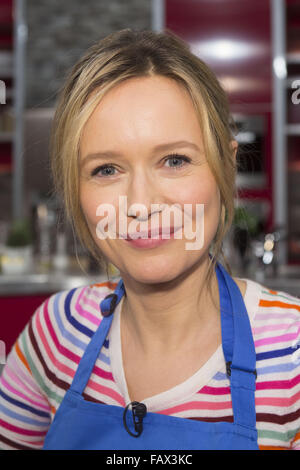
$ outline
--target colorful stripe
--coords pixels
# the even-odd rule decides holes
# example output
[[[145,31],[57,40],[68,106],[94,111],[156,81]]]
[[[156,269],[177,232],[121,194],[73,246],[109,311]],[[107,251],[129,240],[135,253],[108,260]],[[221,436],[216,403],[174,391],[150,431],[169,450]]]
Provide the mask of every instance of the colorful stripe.
[[[39,306],[15,344],[9,355],[0,380],[0,449],[40,449],[56,411],[71,383],[81,358],[102,317],[99,305],[103,298],[114,291],[118,282],[106,281],[53,294]],[[256,368],[258,374],[255,397],[259,449],[300,449],[300,356],[299,352],[300,344],[300,300],[284,292],[274,291],[250,280],[251,294],[246,303],[252,329],[256,352]],[[170,390],[170,406],[162,406],[157,413],[213,423],[221,421],[233,423],[233,416],[229,381],[222,361],[218,370],[198,391],[179,402],[173,401]],[[111,369],[109,337],[99,354],[83,395],[85,401],[125,407],[125,400]]]

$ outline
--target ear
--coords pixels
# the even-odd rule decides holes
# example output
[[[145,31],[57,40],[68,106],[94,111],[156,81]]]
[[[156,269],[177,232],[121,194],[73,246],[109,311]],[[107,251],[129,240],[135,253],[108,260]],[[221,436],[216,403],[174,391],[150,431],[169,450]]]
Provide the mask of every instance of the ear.
[[[236,140],[232,140],[231,142],[231,146],[233,150],[233,154],[232,154],[235,161],[236,161],[236,157],[238,148],[238,142]]]

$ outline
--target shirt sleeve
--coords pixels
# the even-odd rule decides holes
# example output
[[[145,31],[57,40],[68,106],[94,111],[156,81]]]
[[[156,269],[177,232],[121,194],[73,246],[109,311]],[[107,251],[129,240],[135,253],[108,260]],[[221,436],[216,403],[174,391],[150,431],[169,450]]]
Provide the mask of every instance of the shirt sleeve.
[[[31,449],[42,449],[44,440],[51,423],[51,406],[43,389],[37,379],[37,375],[34,370],[34,360],[31,354],[32,346],[30,339],[30,328],[34,319],[39,316],[43,303],[34,313],[31,319],[15,343],[8,356],[0,378],[0,449],[4,450]]]
[[[293,401],[294,403],[293,410],[292,412],[295,418],[294,425],[294,436],[292,440],[290,450],[300,450],[300,325],[298,331],[298,336],[296,340],[291,347],[296,350],[292,354],[292,368],[294,368],[294,372],[292,382],[295,393]]]
[[[295,396],[295,410],[294,414],[296,418],[295,423],[295,434],[291,444],[291,449],[294,450],[300,450],[300,387],[300,342],[299,342],[298,349],[297,351],[298,355],[295,355],[295,361],[296,359],[298,365],[297,369],[297,373],[294,378],[295,388],[296,393]],[[300,335],[299,337],[299,341],[300,341]]]

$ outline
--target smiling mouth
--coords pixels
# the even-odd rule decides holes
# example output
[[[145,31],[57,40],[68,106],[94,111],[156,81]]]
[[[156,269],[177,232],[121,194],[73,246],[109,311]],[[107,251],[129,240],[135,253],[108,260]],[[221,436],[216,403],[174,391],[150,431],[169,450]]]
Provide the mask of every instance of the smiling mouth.
[[[161,226],[159,229],[155,229],[154,228],[152,232],[151,229],[147,232],[146,231],[136,232],[130,235],[126,236],[119,235],[121,236],[119,237],[127,240],[146,239],[156,239],[152,237],[157,237],[157,235],[160,239],[163,235],[171,235],[182,227],[167,227],[163,228]]]

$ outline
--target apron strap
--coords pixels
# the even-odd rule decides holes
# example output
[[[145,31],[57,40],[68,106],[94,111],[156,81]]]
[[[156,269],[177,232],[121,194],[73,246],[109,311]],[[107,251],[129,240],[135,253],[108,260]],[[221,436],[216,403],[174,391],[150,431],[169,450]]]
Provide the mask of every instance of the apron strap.
[[[222,333],[222,340],[223,350],[226,362],[227,372],[230,378],[232,405],[235,423],[252,428],[256,426],[255,396],[256,382],[256,354],[250,322],[243,298],[239,289],[236,283],[221,264],[218,261],[216,270],[218,279],[220,298]]]
[[[100,307],[103,317],[98,328],[94,333],[79,363],[72,382],[70,389],[71,390],[81,395],[84,391],[91,375],[96,361],[110,329],[113,318],[112,314],[115,308],[119,303],[125,292],[124,284],[122,279],[120,279],[116,288],[114,294],[110,294],[103,299],[100,304]]]
[[[255,371],[256,357],[250,322],[242,296],[237,285],[221,264],[217,261],[216,268],[220,297],[222,340],[223,351],[227,365],[227,369],[230,379],[232,405],[235,423],[255,429],[256,423],[255,400]],[[99,326],[93,335],[79,363],[71,385],[70,390],[82,395],[94,368],[95,363],[110,329],[113,317],[112,313],[126,291],[122,279],[120,279],[114,293],[107,296],[101,301],[100,306],[103,316]]]

